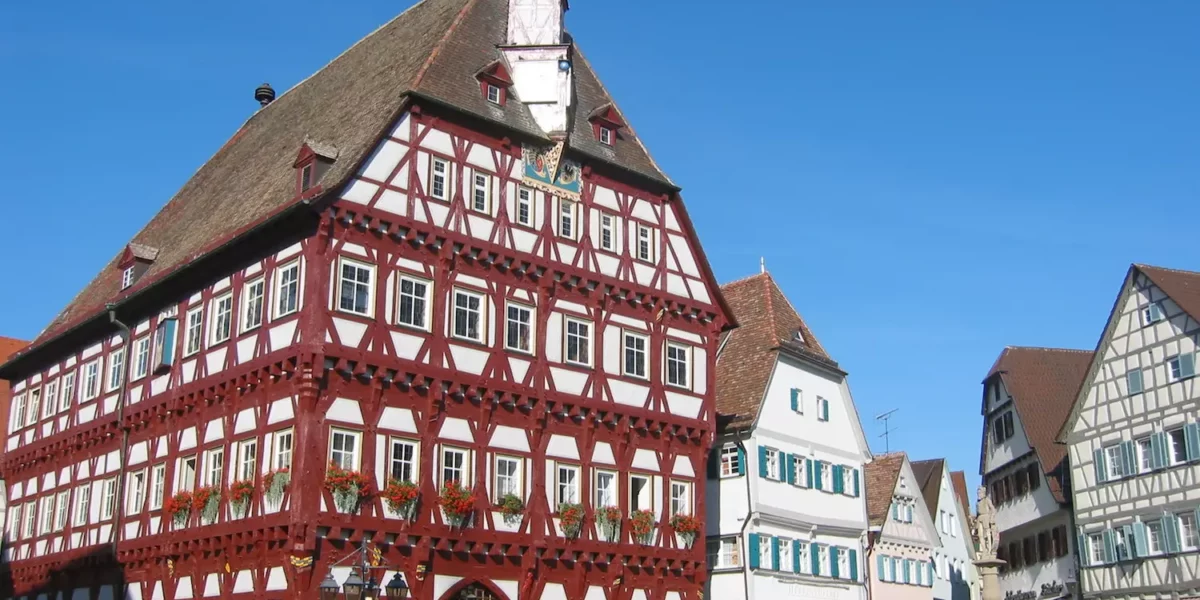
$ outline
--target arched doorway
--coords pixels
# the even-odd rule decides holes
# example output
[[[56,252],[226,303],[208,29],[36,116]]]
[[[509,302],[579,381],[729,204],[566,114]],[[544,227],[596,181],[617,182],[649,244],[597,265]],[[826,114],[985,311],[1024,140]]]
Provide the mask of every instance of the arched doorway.
[[[449,589],[441,598],[441,600],[510,600],[510,598],[489,582],[464,580]]]

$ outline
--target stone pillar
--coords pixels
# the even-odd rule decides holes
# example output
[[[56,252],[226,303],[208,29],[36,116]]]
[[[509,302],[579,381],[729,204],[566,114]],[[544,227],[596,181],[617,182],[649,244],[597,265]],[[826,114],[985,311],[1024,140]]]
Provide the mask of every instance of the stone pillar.
[[[998,580],[999,568],[1007,562],[1005,561],[992,558],[987,558],[974,561],[978,571],[981,585],[981,600],[1003,600]]]

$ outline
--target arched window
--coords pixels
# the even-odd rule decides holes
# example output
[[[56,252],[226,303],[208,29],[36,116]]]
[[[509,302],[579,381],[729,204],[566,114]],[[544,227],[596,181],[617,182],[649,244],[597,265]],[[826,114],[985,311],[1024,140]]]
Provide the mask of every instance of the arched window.
[[[478,584],[473,584],[460,591],[456,597],[456,600],[498,600],[498,597],[488,589]]]

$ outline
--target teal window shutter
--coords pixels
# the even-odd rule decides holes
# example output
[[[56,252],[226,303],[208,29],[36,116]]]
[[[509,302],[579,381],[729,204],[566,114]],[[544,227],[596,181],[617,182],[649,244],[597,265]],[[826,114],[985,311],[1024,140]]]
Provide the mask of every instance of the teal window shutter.
[[[821,461],[813,461],[814,473],[813,475],[815,484],[815,489],[822,490],[823,488],[823,473],[824,463]]]
[[[841,465],[834,465],[832,468],[833,492],[839,494],[844,492],[844,481],[842,476],[843,468]]]
[[[860,497],[860,473],[858,469],[852,469],[853,481],[853,497]]]
[[[899,505],[897,502],[893,501],[891,505],[892,519],[898,521],[900,517],[899,512]]]
[[[886,557],[882,555],[877,555],[877,563],[876,567],[878,575],[879,581],[889,581],[885,576],[885,563]]]
[[[822,420],[829,421],[829,403],[827,399],[822,398],[821,400]]]
[[[797,456],[793,454],[794,455],[789,455],[787,461],[784,462],[785,479],[788,484],[795,485],[795,472],[794,463],[799,460]]]
[[[1187,353],[1179,355],[1180,371],[1180,379],[1191,377],[1195,375],[1195,356],[1191,353]]]
[[[812,571],[812,575],[820,575],[820,562],[819,549],[820,545],[816,543],[810,543],[810,555]]]
[[[800,406],[799,408],[800,398],[800,390],[796,388],[791,388],[791,408],[793,411],[800,412]]]
[[[1169,514],[1162,517],[1162,529],[1167,553],[1176,553],[1180,552],[1181,548],[1177,519],[1174,515]]]
[[[1105,458],[1103,449],[1096,449],[1094,452],[1094,465],[1096,480],[1099,483],[1103,483],[1107,481],[1107,470],[1105,466]]]
[[[801,542],[798,540],[792,540],[792,556],[793,560],[792,571],[799,574],[801,571],[801,563],[800,559],[801,551]]]
[[[909,584],[909,559],[904,559],[899,562],[901,569],[901,583]]]
[[[759,470],[759,475],[764,478],[768,477],[768,467],[766,458],[767,452],[767,448],[764,446],[758,446]]]
[[[1187,459],[1190,461],[1200,460],[1200,423],[1192,422],[1185,425],[1185,447]]]
[[[1130,558],[1144,558],[1148,556],[1148,548],[1144,523],[1140,522],[1134,522],[1129,528],[1127,535],[1127,543],[1131,546]]]
[[[751,569],[756,569],[760,567],[760,552],[759,548],[760,542],[759,534],[753,533],[749,534],[749,535],[749,565]]]
[[[1115,536],[1113,530],[1105,530],[1102,535],[1105,564],[1111,564],[1116,562]]]
[[[1128,393],[1131,395],[1140,393],[1144,390],[1143,375],[1141,370],[1137,369],[1127,373],[1127,383]]]
[[[1164,459],[1165,455],[1164,450],[1165,443],[1163,432],[1155,432],[1150,436],[1151,456],[1151,469],[1159,469],[1164,467],[1165,463]]]
[[[1132,525],[1124,525],[1120,530],[1123,535],[1125,540],[1125,544],[1123,549],[1119,547],[1117,549],[1117,557],[1118,561],[1130,559],[1136,557],[1136,540]]]
[[[814,474],[815,462],[810,459],[806,459],[806,467],[805,471],[806,479],[806,485],[809,489],[814,487]]]
[[[738,454],[738,462],[737,475],[746,475],[746,456],[744,448],[739,445],[737,450]]]
[[[1127,477],[1136,475],[1139,471],[1134,443],[1131,441],[1125,441],[1121,443],[1121,452],[1124,463],[1123,473]]]
[[[775,570],[782,570],[780,563],[780,544],[781,540],[777,537],[772,537],[771,542],[772,568]]]
[[[720,475],[720,454],[721,450],[720,446],[716,446],[709,454],[709,457],[707,475],[709,479],[718,479]]]
[[[849,577],[851,581],[858,581],[858,574],[857,549],[848,549]]]
[[[1077,553],[1080,558],[1080,564],[1083,566],[1090,566],[1091,555],[1089,538],[1080,529],[1077,536],[1077,545],[1076,549]]]
[[[778,472],[771,475],[781,481],[786,481],[786,463],[789,455],[783,452],[777,452],[777,466]]]
[[[829,550],[830,558],[830,565],[831,577],[836,578],[840,577],[840,569],[838,561],[839,557],[839,548],[835,546],[830,546]]]

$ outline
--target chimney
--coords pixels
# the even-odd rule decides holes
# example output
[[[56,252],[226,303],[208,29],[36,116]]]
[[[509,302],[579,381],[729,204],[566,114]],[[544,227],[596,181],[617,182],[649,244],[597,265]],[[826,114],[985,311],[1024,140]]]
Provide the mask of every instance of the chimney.
[[[276,97],[275,90],[271,87],[269,83],[264,83],[255,90],[254,98],[258,101],[263,108],[273,101]]]
[[[573,98],[571,44],[566,42],[563,25],[568,5],[566,0],[508,0],[508,37],[502,50],[510,67],[513,86],[522,103],[527,105],[540,128],[550,136],[559,137],[566,135]]]

